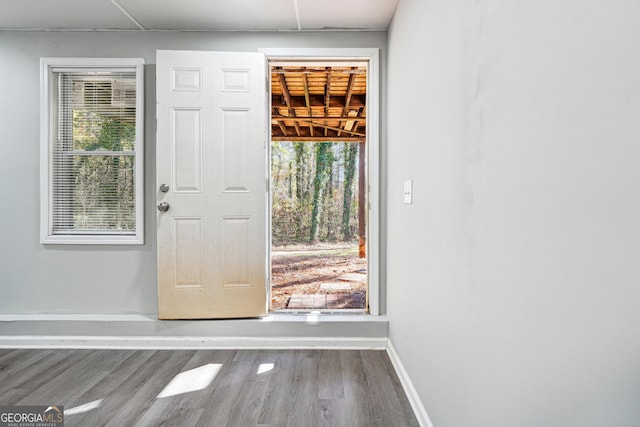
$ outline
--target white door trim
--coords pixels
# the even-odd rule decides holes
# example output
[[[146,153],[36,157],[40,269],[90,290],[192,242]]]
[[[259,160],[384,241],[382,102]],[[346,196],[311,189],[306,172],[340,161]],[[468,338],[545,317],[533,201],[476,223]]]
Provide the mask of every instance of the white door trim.
[[[352,59],[369,61],[369,76],[367,84],[367,149],[369,196],[369,206],[367,242],[367,264],[369,303],[369,311],[371,315],[380,315],[380,242],[379,238],[380,222],[380,125],[379,115],[381,107],[380,102],[380,74],[379,49],[375,48],[264,48],[258,50],[266,55],[267,60],[347,60]]]

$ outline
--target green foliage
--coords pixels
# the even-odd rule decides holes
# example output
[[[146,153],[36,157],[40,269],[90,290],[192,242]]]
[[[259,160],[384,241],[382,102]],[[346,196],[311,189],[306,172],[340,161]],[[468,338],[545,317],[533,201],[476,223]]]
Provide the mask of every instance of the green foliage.
[[[94,230],[135,230],[134,187],[133,189],[134,173],[133,156],[88,156],[78,155],[73,157],[73,202],[71,206],[74,224],[74,229],[81,230],[85,229]]]
[[[97,150],[114,151],[133,151],[135,146],[135,127],[131,124],[98,114],[85,109],[73,110],[73,150],[93,151]]]
[[[277,244],[308,242],[311,237],[314,199],[317,203],[316,216],[316,241],[329,242],[344,240],[352,240],[357,238],[357,197],[351,197],[349,208],[350,225],[346,235],[341,227],[344,205],[346,162],[347,156],[344,151],[353,144],[336,143],[272,142],[272,223],[273,241]],[[357,176],[349,186],[349,194],[357,194]],[[318,150],[322,154],[318,162]],[[357,157],[353,167],[357,168]],[[318,193],[314,190],[318,184]]]
[[[135,230],[134,157],[121,155],[86,155],[82,151],[98,152],[102,151],[119,152],[132,152],[135,147],[135,126],[86,110],[73,110],[73,155],[69,164],[69,174],[64,177],[74,184],[68,188],[73,188],[69,214],[72,219],[72,228],[78,230]]]

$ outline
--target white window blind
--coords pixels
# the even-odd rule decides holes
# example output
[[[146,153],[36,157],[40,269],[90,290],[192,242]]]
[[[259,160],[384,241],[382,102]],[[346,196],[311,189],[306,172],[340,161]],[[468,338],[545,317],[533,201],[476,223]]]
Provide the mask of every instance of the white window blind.
[[[141,145],[141,132],[138,76],[137,67],[67,67],[56,65],[48,68],[48,143],[47,152],[48,182],[47,236],[44,240],[51,243],[127,243],[130,238],[132,243],[140,243],[141,197],[141,162],[138,158]]]

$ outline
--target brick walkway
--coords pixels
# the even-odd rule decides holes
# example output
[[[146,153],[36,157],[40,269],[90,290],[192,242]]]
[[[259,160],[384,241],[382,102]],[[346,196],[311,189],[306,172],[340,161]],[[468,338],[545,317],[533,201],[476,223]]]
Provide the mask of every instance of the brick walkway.
[[[293,294],[290,298],[286,309],[365,309],[365,302],[361,294],[357,293],[323,293],[321,294]]]

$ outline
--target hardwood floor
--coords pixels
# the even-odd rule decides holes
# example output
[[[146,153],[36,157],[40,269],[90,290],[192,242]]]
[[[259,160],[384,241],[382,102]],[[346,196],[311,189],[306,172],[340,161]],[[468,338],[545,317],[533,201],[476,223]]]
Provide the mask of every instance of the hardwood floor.
[[[0,405],[63,405],[65,409],[65,426],[291,426],[419,426],[386,353],[381,351],[319,350],[192,350],[0,350]]]

